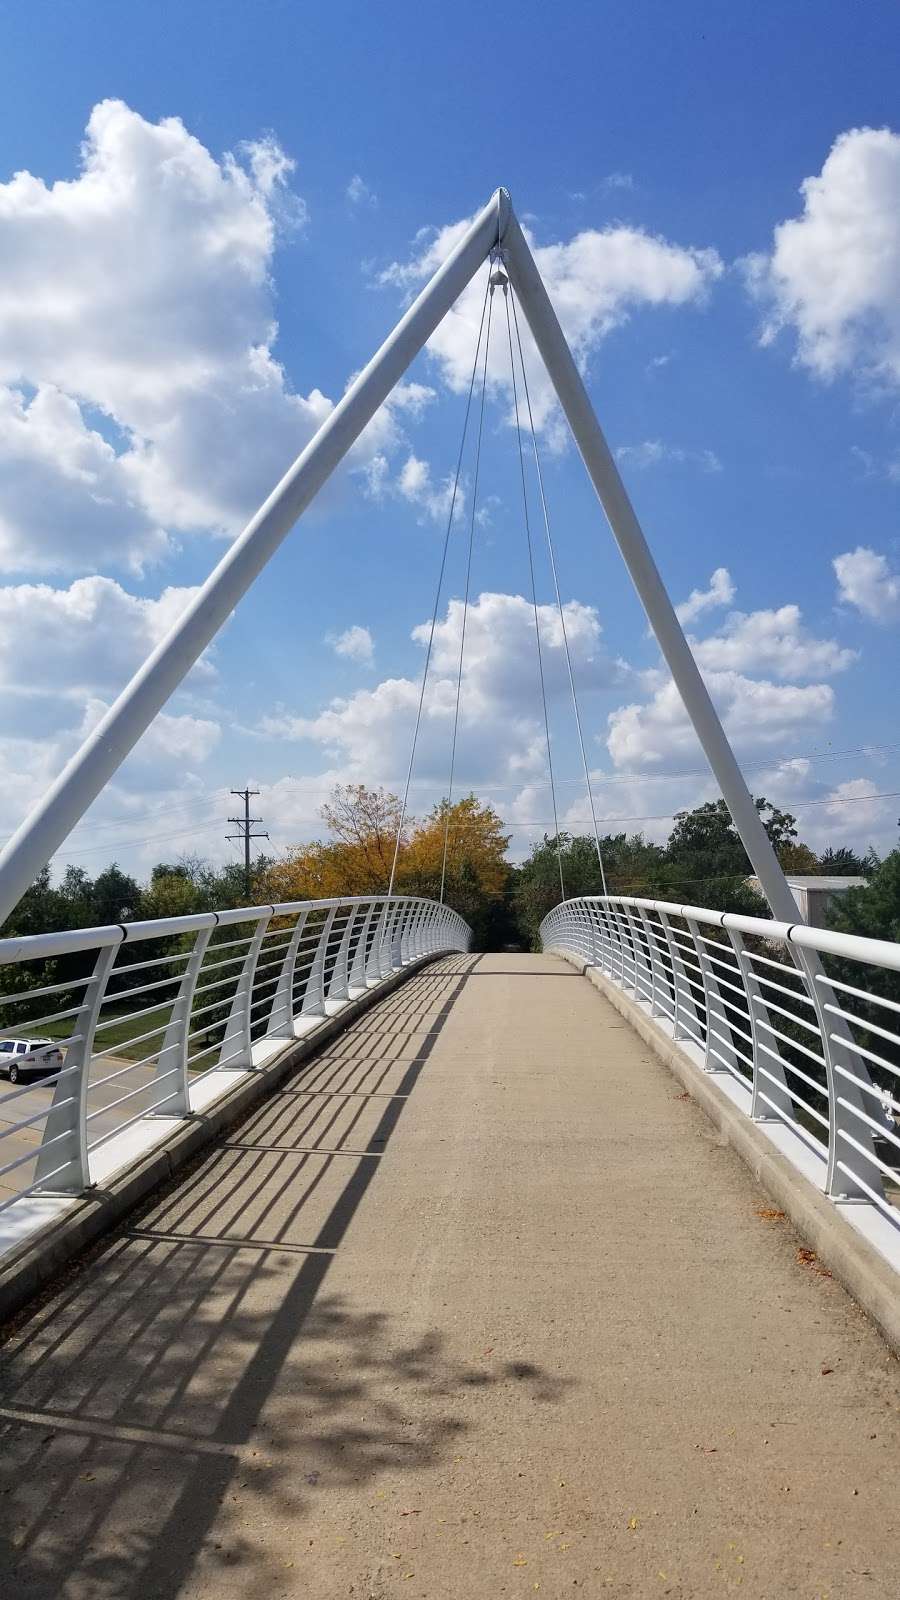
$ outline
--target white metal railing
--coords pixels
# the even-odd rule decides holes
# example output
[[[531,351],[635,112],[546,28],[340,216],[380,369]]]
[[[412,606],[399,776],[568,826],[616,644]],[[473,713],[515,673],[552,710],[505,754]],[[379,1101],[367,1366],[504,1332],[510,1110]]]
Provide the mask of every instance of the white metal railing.
[[[0,1251],[47,1214],[49,1198],[78,1196],[172,1132],[173,1124],[208,1107],[242,1075],[262,1066],[360,994],[382,983],[393,972],[432,953],[468,950],[471,934],[466,922],[450,908],[418,898],[375,896],[268,905],[0,941],[0,1040],[53,1039],[63,1058],[57,1071],[0,1085]],[[6,1075],[17,1056],[0,1054],[0,1075]]]
[[[850,1200],[900,1230],[900,982],[900,944],[648,899],[610,896],[577,898],[557,905],[543,920],[540,930],[543,950],[567,954],[595,967],[636,1001],[665,1036],[676,1041],[706,1072],[719,1073],[721,1086],[834,1201]],[[868,1229],[892,1257],[900,1261],[881,1223]]]

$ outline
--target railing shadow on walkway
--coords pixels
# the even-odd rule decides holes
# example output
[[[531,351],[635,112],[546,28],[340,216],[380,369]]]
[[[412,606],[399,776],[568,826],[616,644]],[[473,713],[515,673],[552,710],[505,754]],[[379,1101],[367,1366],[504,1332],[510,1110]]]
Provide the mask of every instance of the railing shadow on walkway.
[[[233,1527],[232,1507],[240,1502],[246,1530],[248,1503],[261,1521],[277,1515],[289,1526],[332,1486],[369,1480],[400,1463],[428,1466],[455,1442],[464,1425],[454,1413],[454,1394],[514,1377],[527,1383],[537,1401],[553,1402],[566,1384],[523,1362],[489,1373],[451,1358],[433,1331],[404,1338],[403,1324],[323,1292],[329,1269],[420,1075],[478,957],[449,957],[413,978],[324,1051],[133,1219],[10,1333],[3,1356],[0,1397],[4,1466],[0,1579],[4,1600],[46,1600],[62,1594],[99,1600],[173,1600],[199,1565],[214,1588],[217,1570],[240,1567],[247,1586],[285,1578],[268,1554]],[[286,1548],[282,1567],[301,1552]]]

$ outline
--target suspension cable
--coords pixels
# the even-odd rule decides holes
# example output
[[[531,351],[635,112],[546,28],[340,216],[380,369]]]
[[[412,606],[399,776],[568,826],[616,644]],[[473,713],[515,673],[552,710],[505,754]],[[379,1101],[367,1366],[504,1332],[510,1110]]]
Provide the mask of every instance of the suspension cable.
[[[479,416],[476,444],[464,594],[453,728],[452,732],[447,804],[445,820],[440,886],[439,903],[444,903],[452,798],[454,780],[463,669],[475,528],[485,407],[487,370],[490,344],[494,288],[493,271],[488,283],[489,295],[481,384]]]
[[[537,441],[514,292],[510,287],[510,296],[525,397],[549,556],[560,622],[573,708],[601,878],[602,892],[605,897],[608,892],[589,768],[571,658],[569,643],[558,577],[543,475]]]
[[[531,585],[537,654],[549,777],[551,792],[558,866],[562,899],[566,898],[556,794],[553,770],[550,731],[536,590],[533,550],[528,507],[526,480],[512,337],[512,328],[509,309],[509,285],[507,280],[503,287],[506,310],[510,363],[523,502],[523,507]]]
[[[491,264],[488,260],[488,273],[470,382],[467,396],[460,447],[457,459],[446,529],[444,537],[441,560],[415,722],[400,817],[397,830],[387,894],[392,897],[403,830],[406,818],[410,788],[433,644],[459,485],[474,387],[477,373],[482,336],[489,296]]]

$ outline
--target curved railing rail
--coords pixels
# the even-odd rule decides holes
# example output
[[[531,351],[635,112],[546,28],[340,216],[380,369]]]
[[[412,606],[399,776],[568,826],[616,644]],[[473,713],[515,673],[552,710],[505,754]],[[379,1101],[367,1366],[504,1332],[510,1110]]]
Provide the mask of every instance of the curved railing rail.
[[[544,919],[539,930],[544,950],[566,954],[595,967],[636,1002],[666,1037],[675,1041],[707,1072],[718,1073],[729,1097],[758,1122],[786,1154],[835,1201],[851,1201],[900,1229],[900,944],[649,899],[609,896],[574,899],[557,905]],[[874,1228],[883,1248],[887,1235],[880,1224]]]
[[[174,1123],[208,1107],[243,1074],[257,1070],[368,989],[375,988],[397,970],[436,952],[467,951],[472,934],[460,916],[448,907],[418,898],[375,896],[268,905],[0,941],[0,1081],[0,1113],[0,1252],[50,1213],[49,1199],[79,1195],[170,1134]]]

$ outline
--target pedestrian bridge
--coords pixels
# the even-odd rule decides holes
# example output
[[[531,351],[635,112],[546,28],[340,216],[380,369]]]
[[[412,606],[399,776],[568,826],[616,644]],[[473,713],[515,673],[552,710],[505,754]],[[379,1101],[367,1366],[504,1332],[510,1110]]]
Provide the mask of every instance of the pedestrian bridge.
[[[5,1177],[6,1293],[18,1268],[33,1274],[101,1226],[111,1230],[25,1303],[6,1326],[1,1385],[3,1600],[174,1600],[174,1596],[483,1596],[529,1594],[837,1596],[893,1594],[900,1383],[889,1346],[837,1278],[862,1286],[883,1329],[895,1330],[891,1135],[861,1072],[845,1099],[873,1124],[855,1160],[843,1160],[845,1035],[804,1072],[785,1013],[817,1015],[802,962],[782,959],[788,930],[736,928],[722,914],[618,900],[568,902],[546,919],[543,954],[470,954],[460,918],[425,902],[377,899],[252,911],[56,937],[54,978],[3,1004],[67,1012],[63,1070],[1,1097]],[[9,977],[44,959],[31,941],[0,950]],[[875,967],[869,947],[858,984],[827,991],[849,1015]],[[767,1122],[748,1114],[760,1092],[774,1102]],[[841,1165],[845,1189],[866,1183],[870,1196],[838,1199]],[[767,1079],[766,1027],[780,1029]]]

